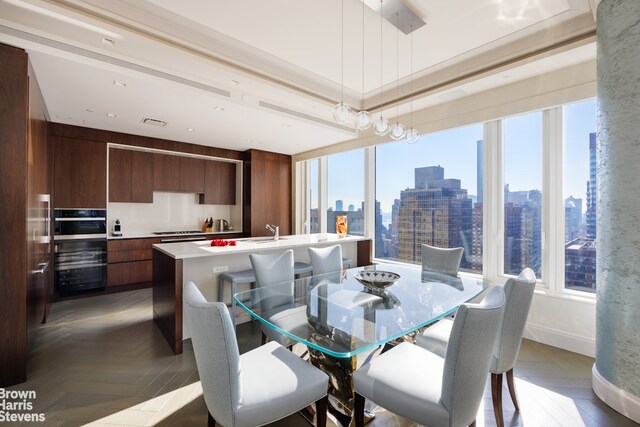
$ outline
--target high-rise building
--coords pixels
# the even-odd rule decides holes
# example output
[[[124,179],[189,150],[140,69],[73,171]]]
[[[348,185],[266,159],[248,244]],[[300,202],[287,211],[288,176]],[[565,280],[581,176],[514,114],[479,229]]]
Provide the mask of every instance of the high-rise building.
[[[476,203],[482,204],[483,200],[483,166],[482,168],[483,162],[483,140],[477,140],[477,170],[476,168],[477,175],[477,188]]]
[[[596,292],[596,241],[588,238],[577,238],[565,244],[565,288],[592,292]]]
[[[444,168],[434,166],[415,169],[415,178],[416,188],[402,191],[398,211],[398,251],[397,258],[410,262],[421,263],[421,244],[427,244],[440,247],[463,247],[464,236],[471,236],[472,222],[472,200],[468,197],[466,189],[460,188],[460,180],[454,179],[444,179]],[[471,262],[465,256],[461,263],[461,268],[471,268]]]
[[[581,236],[582,224],[582,199],[571,196],[565,199],[565,242],[569,242]]]
[[[400,199],[394,199],[391,214],[391,221],[389,233],[390,235],[390,239],[389,258],[398,259],[398,239],[399,221]]]
[[[343,200],[336,200],[335,205],[335,210],[338,211],[342,211],[344,210],[343,205]]]
[[[511,192],[507,183],[504,192],[505,209],[504,218],[505,246],[504,261],[504,273],[517,275],[524,267],[530,267],[535,271],[537,276],[540,277],[542,261],[541,240],[541,205],[542,201],[541,192],[536,190]]]
[[[586,230],[587,238],[594,239],[596,238],[596,198],[597,191],[596,168],[596,133],[589,133],[589,149],[590,171],[590,176],[587,186],[586,226]]]

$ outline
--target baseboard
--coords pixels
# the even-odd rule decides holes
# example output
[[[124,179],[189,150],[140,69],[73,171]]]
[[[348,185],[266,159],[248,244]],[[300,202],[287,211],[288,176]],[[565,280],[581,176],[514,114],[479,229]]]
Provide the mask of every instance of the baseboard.
[[[527,324],[525,328],[524,337],[531,340],[559,348],[595,358],[595,340],[593,340],[553,329],[537,325]]]
[[[637,423],[640,423],[640,398],[626,391],[619,388],[601,376],[594,363],[592,370],[592,387],[597,396],[606,404],[618,412]]]

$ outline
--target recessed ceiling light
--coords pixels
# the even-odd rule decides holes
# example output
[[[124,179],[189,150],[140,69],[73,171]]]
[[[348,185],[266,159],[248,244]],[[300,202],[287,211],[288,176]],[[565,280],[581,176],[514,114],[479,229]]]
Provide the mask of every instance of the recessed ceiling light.
[[[114,40],[111,39],[106,37],[103,37],[102,40],[103,43],[112,46],[116,45],[115,44]]]
[[[504,79],[509,78],[509,76],[510,75],[506,74],[501,77]]]
[[[193,132],[196,130],[193,128],[187,128],[186,130],[189,132]]]
[[[235,80],[231,80],[230,83],[235,86],[239,85],[240,83],[239,81]]]
[[[89,113],[94,113],[95,111],[91,109],[87,108],[85,111]]]
[[[249,138],[245,141],[248,143],[252,143],[254,141],[250,138]]]
[[[112,113],[108,113],[110,112],[106,113],[106,116],[110,118],[116,118],[117,116],[116,114]]]
[[[219,106],[215,106],[214,109],[214,110],[219,111],[224,111],[224,108]]]
[[[247,103],[252,99],[247,95],[243,95],[242,97],[242,101],[245,103]]]
[[[283,123],[281,126],[285,128],[289,128],[291,125],[288,123]]]
[[[123,88],[126,88],[127,84],[124,82],[119,81],[115,80],[114,79],[113,83],[115,86]]]

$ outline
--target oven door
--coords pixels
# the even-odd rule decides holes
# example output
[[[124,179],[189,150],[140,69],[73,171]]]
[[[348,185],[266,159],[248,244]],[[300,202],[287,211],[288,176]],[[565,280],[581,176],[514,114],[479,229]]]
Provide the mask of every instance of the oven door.
[[[106,274],[107,262],[106,239],[85,239],[55,242],[55,278],[56,292],[61,295],[84,290],[105,288],[106,282]]]

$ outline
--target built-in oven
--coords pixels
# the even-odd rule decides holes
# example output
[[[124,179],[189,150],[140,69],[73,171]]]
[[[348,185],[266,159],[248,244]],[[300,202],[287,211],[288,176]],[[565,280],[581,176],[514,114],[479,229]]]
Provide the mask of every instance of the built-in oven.
[[[57,294],[63,296],[89,290],[103,289],[106,285],[107,265],[106,210],[102,209],[54,209],[54,254],[55,288]]]

